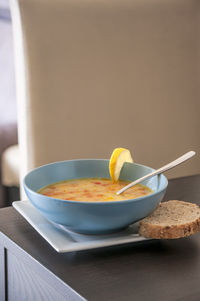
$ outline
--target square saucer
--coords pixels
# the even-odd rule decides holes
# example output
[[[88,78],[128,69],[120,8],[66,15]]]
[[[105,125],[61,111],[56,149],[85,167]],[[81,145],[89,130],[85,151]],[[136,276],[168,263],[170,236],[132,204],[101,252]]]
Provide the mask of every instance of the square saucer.
[[[76,251],[98,248],[129,243],[135,243],[143,241],[150,240],[143,237],[139,236],[138,231],[138,223],[133,224],[128,227],[124,230],[116,233],[103,235],[88,235],[80,234],[70,231],[64,226],[53,223],[48,220],[42,216],[38,210],[28,201],[16,201],[12,203],[13,206],[27,221],[57,252],[62,253]]]

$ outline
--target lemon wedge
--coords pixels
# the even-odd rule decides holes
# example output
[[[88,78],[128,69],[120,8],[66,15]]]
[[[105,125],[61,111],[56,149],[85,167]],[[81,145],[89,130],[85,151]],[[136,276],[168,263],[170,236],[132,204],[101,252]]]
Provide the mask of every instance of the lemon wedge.
[[[133,163],[133,158],[132,160],[131,154],[129,150],[124,148],[115,148],[111,156],[109,163],[109,169],[111,178],[113,182],[117,182],[119,178],[121,170],[125,162],[128,162]]]

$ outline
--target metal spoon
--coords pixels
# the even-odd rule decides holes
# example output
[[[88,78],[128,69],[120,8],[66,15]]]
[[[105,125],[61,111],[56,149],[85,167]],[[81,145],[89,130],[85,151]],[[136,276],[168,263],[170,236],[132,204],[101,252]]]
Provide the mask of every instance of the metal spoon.
[[[116,193],[118,195],[135,185],[151,177],[159,174],[170,169],[171,169],[187,160],[194,156],[196,154],[194,151],[190,151],[175,160],[164,166],[151,173],[144,176],[132,182],[124,187]]]

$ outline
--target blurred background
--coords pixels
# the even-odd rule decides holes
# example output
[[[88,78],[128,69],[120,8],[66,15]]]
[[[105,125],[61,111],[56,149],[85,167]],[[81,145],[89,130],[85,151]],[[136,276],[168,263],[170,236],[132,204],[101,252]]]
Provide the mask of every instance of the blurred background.
[[[200,108],[199,55],[200,3],[195,0],[124,0],[68,1],[12,0],[0,0],[0,141],[1,169],[0,206],[6,206],[19,197],[19,187],[25,174],[33,168],[50,162],[75,158],[109,158],[114,147],[124,147],[129,149],[136,162],[157,168],[175,159],[191,149],[197,152],[196,157],[181,166],[166,173],[168,179],[200,173],[200,160],[199,155],[200,137],[199,133],[200,123],[199,116]],[[22,188],[20,197],[25,197]]]
[[[5,0],[0,0],[0,163],[1,168],[0,177],[0,208],[9,204],[9,199],[13,197],[15,198],[19,197],[18,189],[19,183],[12,183],[13,188],[11,190],[6,187],[3,187],[2,178],[2,156],[5,150],[9,147],[17,144],[17,123],[16,88],[15,80],[14,63],[14,56],[13,39],[11,21],[11,17],[10,10],[9,1]]]

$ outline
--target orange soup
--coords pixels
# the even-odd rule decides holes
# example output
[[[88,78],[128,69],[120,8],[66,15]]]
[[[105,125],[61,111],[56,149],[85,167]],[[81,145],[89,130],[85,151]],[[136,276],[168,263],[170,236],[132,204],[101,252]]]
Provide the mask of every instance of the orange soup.
[[[69,180],[51,184],[42,188],[38,191],[39,193],[47,196],[64,200],[82,201],[87,202],[93,201],[97,202],[102,201],[118,201],[137,198],[150,194],[153,192],[150,188],[141,184],[138,184],[132,187],[120,195],[117,195],[116,192],[131,182],[125,181],[118,181],[117,183],[113,183],[110,179],[100,178],[83,178],[81,179],[77,179]]]

